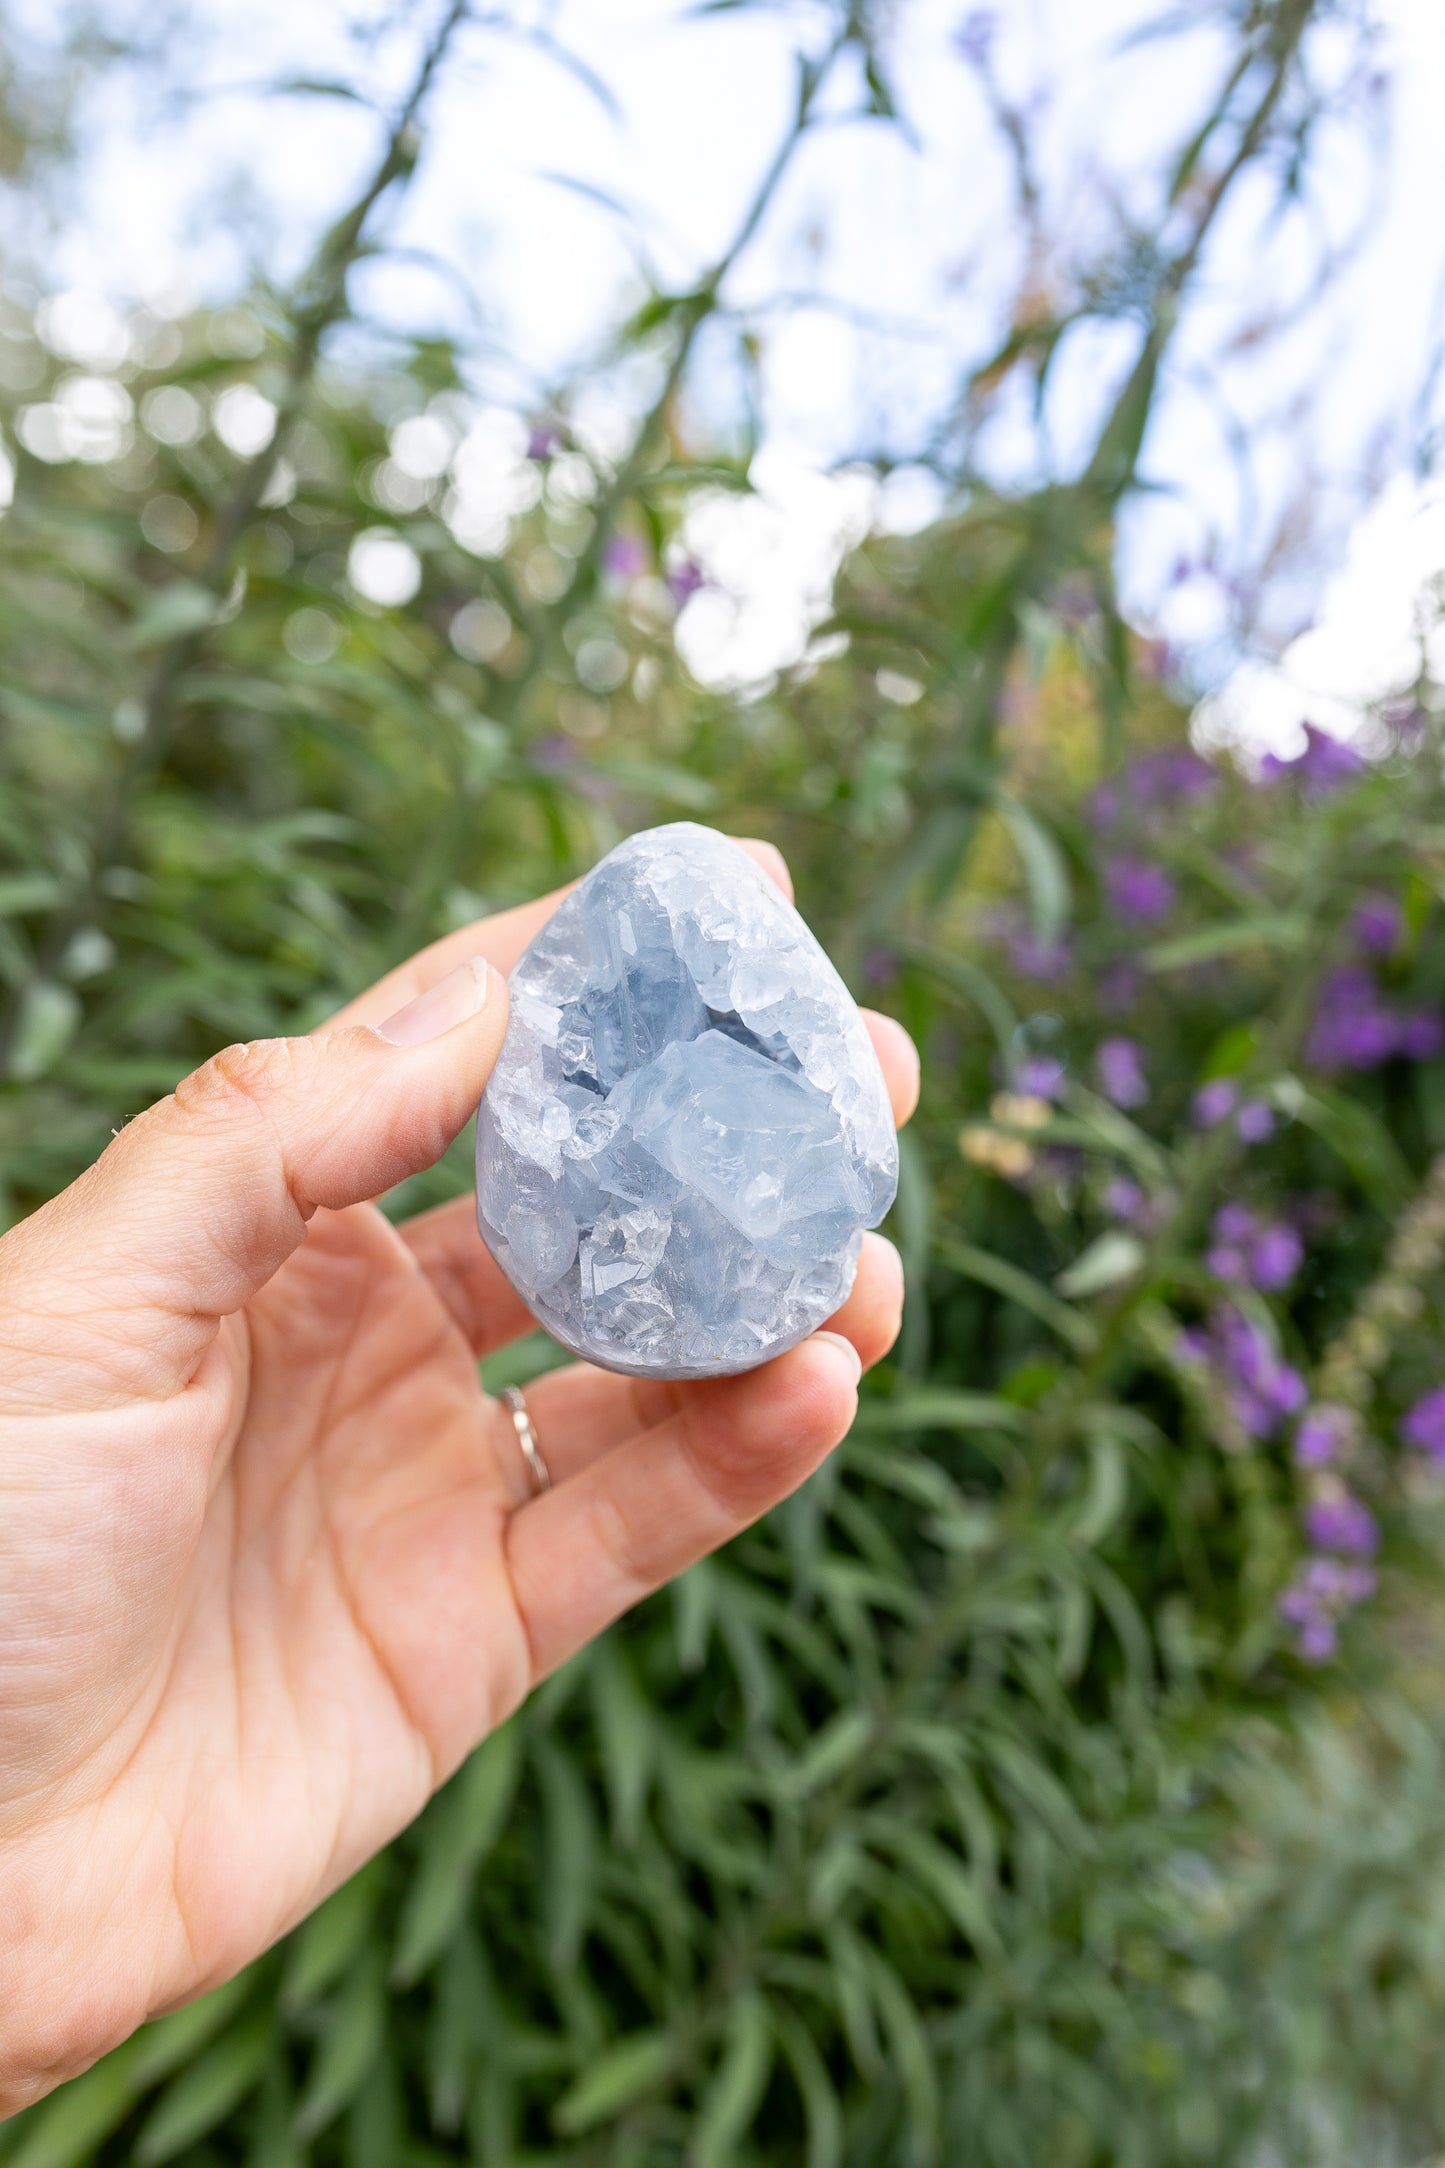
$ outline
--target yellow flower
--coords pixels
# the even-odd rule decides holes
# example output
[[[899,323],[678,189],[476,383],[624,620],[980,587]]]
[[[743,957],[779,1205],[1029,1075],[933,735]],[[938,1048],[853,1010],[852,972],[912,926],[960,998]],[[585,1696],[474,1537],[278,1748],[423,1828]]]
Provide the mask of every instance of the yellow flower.
[[[995,1122],[1009,1128],[1035,1130],[1046,1127],[1053,1117],[1053,1108],[1048,1101],[1038,1096],[1002,1092],[994,1096],[990,1104],[990,1115]]]
[[[966,1159],[1007,1179],[1018,1179],[1028,1173],[1034,1164],[1034,1153],[1022,1139],[1004,1135],[985,1124],[967,1124],[959,1133],[959,1149]]]

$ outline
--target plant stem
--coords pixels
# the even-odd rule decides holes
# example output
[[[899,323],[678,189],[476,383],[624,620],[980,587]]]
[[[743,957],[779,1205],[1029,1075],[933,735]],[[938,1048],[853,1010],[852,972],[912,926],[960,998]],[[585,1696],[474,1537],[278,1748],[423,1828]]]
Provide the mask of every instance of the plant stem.
[[[704,323],[718,310],[721,286],[753,238],[799,146],[813,123],[815,101],[847,37],[839,36],[819,63],[802,66],[793,121],[758,185],[728,246],[691,291],[674,297],[666,311],[678,328],[662,385],[634,432],[628,451],[597,502],[592,533],[564,594],[537,616],[526,661],[497,704],[500,719],[520,732],[531,695],[559,656],[564,625],[590,599],[600,577],[606,548],[624,508],[644,481]],[[411,952],[432,931],[438,905],[465,866],[475,831],[475,805],[460,794],[438,829],[431,834],[408,888],[410,904],[398,923],[387,952],[393,961]]]

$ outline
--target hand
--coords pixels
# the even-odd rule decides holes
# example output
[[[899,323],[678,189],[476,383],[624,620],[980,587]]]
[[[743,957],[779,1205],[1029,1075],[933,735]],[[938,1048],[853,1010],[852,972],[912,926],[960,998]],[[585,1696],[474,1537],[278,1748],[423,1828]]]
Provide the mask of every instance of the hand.
[[[228,1047],[120,1133],[92,1170],[0,1242],[0,2116],[23,2107],[157,2014],[221,1982],[283,1933],[409,1821],[454,1767],[543,1677],[641,1596],[726,1540],[798,1485],[848,1429],[859,1371],[892,1344],[903,1296],[897,1252],[867,1237],[854,1291],[832,1329],[749,1375],[687,1386],[627,1380],[579,1363],[535,1382],[528,1396],[555,1486],[532,1499],[511,1421],[481,1391],[476,1362],[532,1323],[481,1245],[467,1198],[394,1228],[369,1200],[437,1158],[474,1111],[506,1030],[506,972],[557,901],[554,897],[464,929],[397,970],[316,1036]],[[876,1017],[873,1032],[900,1118],[916,1097],[917,1059],[900,1027]],[[784,883],[777,853],[749,846]]]

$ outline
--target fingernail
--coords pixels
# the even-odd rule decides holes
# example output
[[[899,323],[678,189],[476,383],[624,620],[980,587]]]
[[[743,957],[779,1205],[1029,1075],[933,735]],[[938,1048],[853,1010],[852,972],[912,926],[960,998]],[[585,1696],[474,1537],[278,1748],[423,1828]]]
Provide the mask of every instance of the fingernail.
[[[856,1387],[862,1376],[862,1364],[860,1355],[852,1343],[842,1335],[827,1331],[818,1331],[811,1336],[814,1342],[829,1345],[837,1349],[845,1360],[849,1371],[850,1383]]]
[[[478,956],[466,960],[376,1028],[382,1037],[392,1043],[410,1047],[432,1040],[477,1015],[486,1006],[494,973],[486,959]]]

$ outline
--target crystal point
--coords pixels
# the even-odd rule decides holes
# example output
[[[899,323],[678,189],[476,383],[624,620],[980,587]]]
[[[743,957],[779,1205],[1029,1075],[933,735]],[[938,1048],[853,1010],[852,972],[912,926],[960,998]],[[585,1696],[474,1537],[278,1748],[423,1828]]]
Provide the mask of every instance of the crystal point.
[[[800,916],[737,843],[697,824],[679,823],[637,834],[608,854],[563,902],[514,968],[508,1037],[478,1114],[477,1185],[480,1231],[508,1278],[546,1329],[572,1351],[607,1368],[637,1375],[690,1379],[746,1370],[797,1343],[840,1307],[851,1286],[863,1229],[881,1220],[897,1189],[897,1148],[886,1089],[867,1031],[847,989]]]

